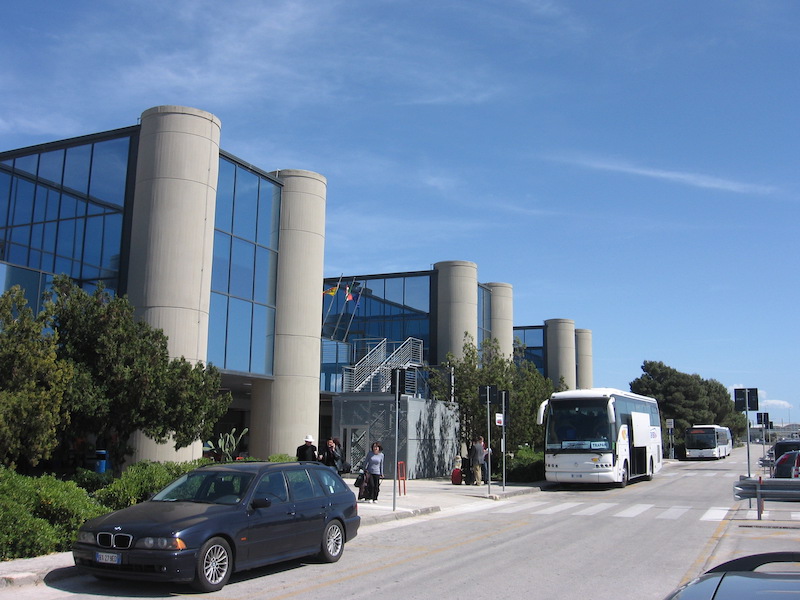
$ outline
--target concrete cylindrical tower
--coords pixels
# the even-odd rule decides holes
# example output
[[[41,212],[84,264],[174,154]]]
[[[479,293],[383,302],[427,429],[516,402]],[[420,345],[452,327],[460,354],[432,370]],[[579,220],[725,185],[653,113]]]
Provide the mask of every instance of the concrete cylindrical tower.
[[[545,344],[547,377],[551,379],[557,388],[562,377],[568,389],[576,389],[576,357],[574,320],[566,319],[550,319],[545,321]]]
[[[321,288],[323,279],[327,180],[319,174],[301,170],[283,170],[272,174],[282,181],[276,305],[274,379],[271,385],[253,389],[251,407],[250,446],[251,454],[264,458],[276,453],[287,453],[292,455],[308,433],[318,438],[319,420],[320,341],[322,310]]]
[[[593,360],[592,337],[592,331],[588,329],[575,329],[577,365],[577,389],[586,389],[594,387],[593,380]]]
[[[142,113],[135,184],[127,293],[138,317],[156,328],[162,329],[169,338],[168,346],[171,357],[184,357],[191,362],[207,360],[207,349],[214,220],[219,161],[220,120],[213,115],[198,109],[176,106],[158,106]],[[200,443],[176,453],[172,444],[157,444],[139,434],[133,441],[135,449],[134,460],[182,460],[199,457],[203,448]]]
[[[468,333],[477,345],[477,313],[478,295],[477,264],[467,261],[445,261],[434,264],[434,269],[438,272],[437,329],[437,353],[436,362],[443,362],[449,351],[457,358],[463,358],[464,334]]]
[[[485,284],[491,291],[491,309],[490,314],[492,337],[498,341],[499,348],[502,354],[509,358],[513,356],[513,344],[514,340],[513,325],[513,288],[511,284],[505,283],[492,282]]]

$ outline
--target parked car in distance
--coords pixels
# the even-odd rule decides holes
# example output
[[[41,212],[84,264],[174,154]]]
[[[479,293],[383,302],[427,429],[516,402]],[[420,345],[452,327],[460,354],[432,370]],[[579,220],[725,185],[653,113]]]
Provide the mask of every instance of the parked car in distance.
[[[793,451],[785,452],[775,461],[774,468],[773,477],[778,478],[800,478],[800,451],[795,450]]]
[[[345,542],[356,537],[360,523],[355,495],[335,471],[318,463],[237,462],[204,466],[182,476],[147,501],[88,521],[80,527],[73,549],[75,564],[82,571],[104,578],[189,582],[199,591],[215,591],[223,588],[233,572],[316,554],[324,561],[335,562],[342,556]]]
[[[752,600],[756,598],[786,598],[796,596],[800,587],[800,552],[774,552],[746,556],[723,563],[708,571],[696,579],[682,586],[667,596],[664,600]],[[792,563],[791,567],[782,567],[777,571],[777,565]],[[755,570],[765,566],[770,570]]]

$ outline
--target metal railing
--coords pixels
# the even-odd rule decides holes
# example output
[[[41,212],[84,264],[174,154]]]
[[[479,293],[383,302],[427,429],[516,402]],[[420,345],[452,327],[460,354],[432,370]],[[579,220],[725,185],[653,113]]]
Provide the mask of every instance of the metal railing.
[[[734,496],[735,500],[756,499],[758,519],[761,520],[764,509],[764,500],[789,501],[800,501],[800,479],[766,478],[750,478],[741,475],[739,481],[734,483]]]
[[[387,340],[383,340],[373,348],[355,365],[344,368],[343,381],[343,392],[357,392],[365,390],[385,392],[391,388],[391,374],[393,369],[415,367],[422,366],[423,350],[423,341],[416,338],[408,338],[387,357]],[[416,394],[416,373],[412,375],[407,373],[404,385],[404,393]]]

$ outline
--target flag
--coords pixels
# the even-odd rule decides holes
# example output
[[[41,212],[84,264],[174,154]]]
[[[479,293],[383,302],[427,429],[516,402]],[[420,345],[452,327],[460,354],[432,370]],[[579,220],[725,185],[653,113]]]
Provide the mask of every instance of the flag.
[[[327,289],[323,291],[323,295],[324,294],[332,296],[336,295],[336,294],[338,290],[338,286],[334,286],[332,287]]]
[[[352,300],[353,300],[353,296],[351,292],[351,288],[348,284],[346,287],[346,302]]]

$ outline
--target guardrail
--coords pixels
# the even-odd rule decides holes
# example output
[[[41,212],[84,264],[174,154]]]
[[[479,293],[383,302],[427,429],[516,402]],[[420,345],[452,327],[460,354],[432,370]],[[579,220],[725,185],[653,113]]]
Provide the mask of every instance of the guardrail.
[[[739,480],[734,485],[734,496],[735,500],[752,499],[757,499],[758,520],[762,520],[763,504],[765,500],[789,501],[800,501],[800,479],[750,478],[741,475]]]

